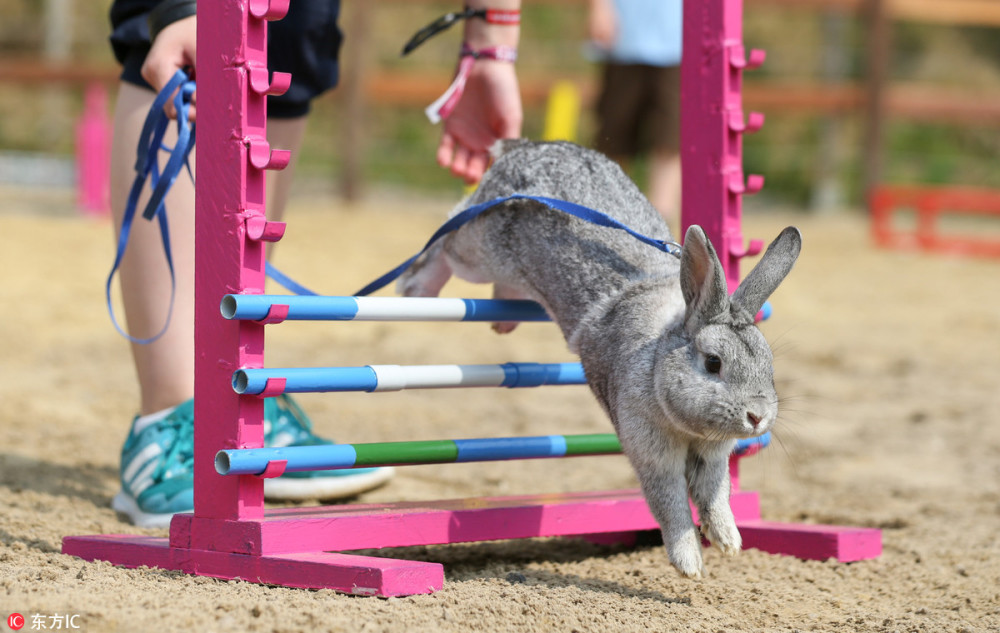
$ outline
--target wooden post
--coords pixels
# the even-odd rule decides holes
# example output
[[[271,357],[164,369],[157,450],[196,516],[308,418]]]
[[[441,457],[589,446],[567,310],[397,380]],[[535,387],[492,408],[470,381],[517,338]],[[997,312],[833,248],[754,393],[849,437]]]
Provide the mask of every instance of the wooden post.
[[[814,212],[826,212],[836,210],[843,206],[845,200],[843,183],[840,172],[845,151],[844,134],[844,121],[842,115],[836,111],[824,115],[820,123],[821,128],[818,154],[812,187],[810,206]],[[823,58],[822,74],[824,81],[834,84],[841,84],[847,75],[848,57],[845,43],[848,21],[842,13],[827,10],[821,15]]]
[[[66,64],[71,58],[72,53],[73,17],[73,5],[67,0],[44,0],[44,23],[43,58],[47,64]],[[41,97],[41,121],[60,121],[66,119],[70,110],[69,96],[65,86],[49,85],[43,89]],[[39,132],[49,146],[57,144],[60,136],[65,133],[65,128],[53,125],[44,125],[39,127]]]
[[[341,194],[346,201],[357,201],[363,194],[364,188],[365,136],[367,132],[365,122],[367,105],[365,79],[367,75],[370,40],[369,34],[373,20],[374,4],[369,2],[350,3],[349,26],[350,38],[346,41],[350,49],[344,57],[346,61],[343,78],[344,108],[342,123],[342,165],[339,177]]]
[[[865,15],[867,34],[867,67],[865,116],[866,114],[865,135],[863,144],[864,192],[866,205],[870,199],[872,193],[882,180],[884,163],[884,145],[883,141],[886,106],[886,90],[890,52],[890,23],[885,0],[867,0]]]

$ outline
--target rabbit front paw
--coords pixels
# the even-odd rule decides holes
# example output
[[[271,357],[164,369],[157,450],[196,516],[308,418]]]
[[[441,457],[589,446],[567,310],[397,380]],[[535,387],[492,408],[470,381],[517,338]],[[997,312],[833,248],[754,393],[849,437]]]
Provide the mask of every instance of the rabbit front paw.
[[[412,275],[405,277],[401,277],[397,285],[397,292],[401,295],[407,297],[420,297],[427,296],[427,292],[414,277]]]
[[[398,279],[396,287],[398,294],[408,297],[435,297],[439,295],[440,291],[452,275],[452,269],[443,252],[443,243],[439,240],[427,252],[412,263]]]
[[[727,556],[735,556],[742,550],[742,540],[741,535],[733,519],[729,516],[728,520],[717,520],[710,523],[705,521],[701,527],[701,531],[711,543],[717,547]]]
[[[494,322],[491,327],[494,332],[498,334],[509,334],[517,327],[518,323],[516,322]]]
[[[681,539],[668,545],[667,550],[668,556],[671,563],[681,575],[694,579],[701,579],[705,574],[701,551],[701,544],[696,532],[693,530]]]
[[[500,300],[521,300],[528,299],[527,295],[517,288],[496,282],[493,288],[493,298]],[[520,324],[516,321],[506,321],[504,322],[494,322],[491,327],[498,334],[509,334]]]
[[[423,267],[412,272],[409,271],[401,277],[397,283],[397,290],[403,297],[437,297],[449,274],[442,274],[441,270],[428,267]]]

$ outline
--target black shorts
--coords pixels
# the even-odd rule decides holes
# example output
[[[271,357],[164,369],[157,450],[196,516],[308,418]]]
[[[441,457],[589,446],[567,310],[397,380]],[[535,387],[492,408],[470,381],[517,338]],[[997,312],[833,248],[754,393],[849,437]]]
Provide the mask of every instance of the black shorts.
[[[312,100],[338,83],[339,76],[338,55],[342,40],[342,34],[337,25],[341,0],[292,0],[288,13],[283,19],[268,23],[268,65],[270,70],[292,73],[292,84],[284,95],[268,96],[268,116],[278,118],[296,118],[308,114]],[[150,47],[146,16],[150,7],[156,4],[155,0],[115,0],[111,9],[112,31],[110,40],[114,54],[123,67],[121,80],[142,87],[153,89],[142,77],[140,71]]]
[[[680,67],[662,67],[633,64],[610,64],[605,64],[601,91],[597,103],[598,128],[596,148],[612,157],[633,157],[642,152],[651,150],[676,152],[679,147],[679,99]]]

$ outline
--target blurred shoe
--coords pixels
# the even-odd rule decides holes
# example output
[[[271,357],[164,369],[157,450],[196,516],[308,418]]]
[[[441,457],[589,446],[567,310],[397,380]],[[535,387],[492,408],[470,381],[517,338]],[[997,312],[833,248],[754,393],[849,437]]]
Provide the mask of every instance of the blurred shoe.
[[[128,516],[135,525],[142,527],[167,527],[174,513],[191,511],[193,507],[193,427],[194,409],[192,400],[167,410],[144,416],[136,416],[121,452],[120,472],[121,490],[112,500],[112,508]]]
[[[173,514],[193,511],[193,436],[194,402],[189,400],[174,408],[134,419],[121,453],[120,479],[122,488],[112,500],[112,508],[129,517],[133,524],[142,527],[168,527]],[[339,499],[350,497],[383,485],[394,475],[394,468],[377,468],[289,473],[277,478],[265,479],[265,498],[274,500]],[[265,447],[310,446],[335,443],[313,434],[311,422],[299,406],[287,395],[265,400]]]

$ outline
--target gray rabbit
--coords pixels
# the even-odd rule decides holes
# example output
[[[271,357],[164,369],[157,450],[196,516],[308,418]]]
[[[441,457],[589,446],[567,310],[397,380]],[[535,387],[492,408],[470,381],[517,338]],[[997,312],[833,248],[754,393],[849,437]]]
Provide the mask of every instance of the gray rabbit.
[[[799,231],[792,226],[782,231],[731,298],[728,293],[724,273],[713,246],[699,226],[689,227],[679,258],[641,242],[621,230],[597,226],[530,200],[516,199],[499,204],[456,231],[441,238],[399,279],[398,288],[406,296],[436,296],[452,274],[475,283],[493,283],[495,298],[528,298],[540,303],[560,328],[572,351],[579,354],[590,388],[610,417],[653,514],[660,525],[670,561],[684,576],[699,577],[704,573],[700,539],[688,505],[689,495],[699,511],[702,533],[725,553],[734,556],[741,548],[741,538],[729,504],[730,486],[728,459],[738,438],[756,437],[772,429],[778,414],[770,347],[754,324],[755,315],[793,266],[802,245]],[[517,193],[562,199],[602,211],[642,234],[669,242],[669,227],[619,166],[598,153],[567,142],[538,143],[521,140],[499,142],[494,149],[495,162],[466,204],[471,205]],[[516,323],[493,324],[498,332],[511,332]]]

